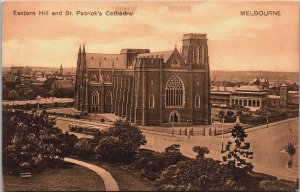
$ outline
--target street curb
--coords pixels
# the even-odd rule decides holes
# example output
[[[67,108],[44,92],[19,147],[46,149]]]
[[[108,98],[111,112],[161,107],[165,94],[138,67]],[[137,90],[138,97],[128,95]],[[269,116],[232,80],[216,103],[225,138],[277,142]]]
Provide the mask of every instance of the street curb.
[[[79,165],[87,168],[93,171],[100,176],[101,179],[103,180],[105,189],[107,191],[119,191],[119,187],[118,184],[109,172],[108,172],[104,169],[98,166],[74,159],[68,158],[64,158],[64,161],[67,162]]]

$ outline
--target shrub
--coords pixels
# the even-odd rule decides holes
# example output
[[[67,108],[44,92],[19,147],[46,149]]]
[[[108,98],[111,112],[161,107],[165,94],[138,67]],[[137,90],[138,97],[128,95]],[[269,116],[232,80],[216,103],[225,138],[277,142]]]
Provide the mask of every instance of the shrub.
[[[157,183],[159,187],[159,190],[168,191],[207,191],[211,190],[215,191],[220,190],[231,190],[235,187],[235,183],[232,176],[230,172],[226,167],[221,165],[218,161],[211,159],[202,158],[202,159],[183,161],[169,167],[164,171],[162,173]]]
[[[82,158],[87,159],[91,159],[94,154],[95,156],[95,154],[94,150],[97,145],[97,141],[96,143],[95,139],[89,138],[81,138],[75,145],[74,147],[76,155],[77,155]]]
[[[108,129],[106,134],[104,138],[100,139],[99,143],[95,150],[97,155],[98,155],[104,160],[111,162],[127,162],[133,158],[140,146],[145,144],[146,140],[140,129],[136,126],[131,125],[128,121],[120,119],[114,122],[113,126]]]
[[[134,159],[134,162],[132,166],[136,170],[144,177],[148,179],[153,181],[158,179],[160,176],[161,172],[171,165],[174,165],[181,161],[187,160],[188,158],[182,155],[179,149],[181,145],[175,144],[172,145],[168,147],[167,147],[163,153],[155,152],[150,150],[144,149],[140,149]]]
[[[135,158],[133,165],[133,169],[134,167],[142,176],[147,178],[148,179],[153,181],[159,178],[161,173],[166,167],[164,161],[165,160],[162,154],[158,152],[154,152],[150,150],[144,149],[140,149],[136,155]]]

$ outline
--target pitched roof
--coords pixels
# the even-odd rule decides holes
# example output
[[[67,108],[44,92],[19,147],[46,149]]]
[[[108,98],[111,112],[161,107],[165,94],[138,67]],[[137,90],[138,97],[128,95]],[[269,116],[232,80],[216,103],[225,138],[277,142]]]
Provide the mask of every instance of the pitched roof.
[[[39,78],[35,79],[35,81],[43,82],[47,80],[47,78],[41,77],[37,77]]]
[[[253,86],[249,85],[245,85],[243,86],[242,86],[236,89],[236,91],[241,91],[256,92],[262,92],[263,90],[261,86]]]
[[[149,57],[153,57],[155,58],[156,56],[161,57],[163,57],[165,63],[168,60],[174,51],[175,50],[170,50],[168,51],[164,51],[156,52],[146,53],[140,54],[139,53],[138,58]]]
[[[87,68],[99,68],[99,63],[101,63],[101,68],[112,68],[114,65],[114,68],[118,68],[122,69],[126,68],[125,58],[125,54],[110,54],[92,53],[86,53],[86,56]]]
[[[57,87],[60,88],[74,88],[74,84],[72,80],[57,80],[54,82]]]

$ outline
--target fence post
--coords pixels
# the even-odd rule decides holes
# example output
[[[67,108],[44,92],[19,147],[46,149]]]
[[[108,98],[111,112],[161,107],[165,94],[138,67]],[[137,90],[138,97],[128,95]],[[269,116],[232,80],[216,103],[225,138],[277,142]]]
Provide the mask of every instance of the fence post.
[[[216,130],[216,129],[215,127],[214,133],[215,137],[217,135]]]
[[[193,128],[191,128],[190,135],[194,136],[193,135]]]
[[[205,126],[203,129],[203,136],[205,136]]]
[[[185,133],[183,134],[187,135],[187,128],[185,128]]]
[[[181,129],[180,127],[179,133],[181,136]]]
[[[209,136],[211,136],[212,135],[211,130],[211,126],[209,129]]]

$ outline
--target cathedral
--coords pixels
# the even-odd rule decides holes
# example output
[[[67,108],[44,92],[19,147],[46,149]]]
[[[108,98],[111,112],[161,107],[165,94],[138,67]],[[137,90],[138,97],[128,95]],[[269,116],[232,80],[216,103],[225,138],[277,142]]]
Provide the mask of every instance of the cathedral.
[[[79,48],[77,64],[75,87],[75,97],[74,108],[84,113],[112,113],[120,117],[126,118],[131,122],[138,125],[150,125],[173,126],[187,124],[210,124],[211,115],[210,102],[210,72],[207,39],[207,34],[190,33],[183,35],[183,45],[179,52],[175,46],[175,50],[156,52],[152,52],[148,49],[124,49],[118,54],[86,53],[85,46]]]

